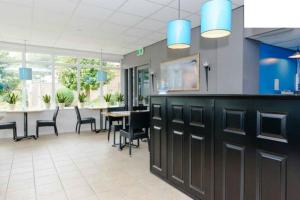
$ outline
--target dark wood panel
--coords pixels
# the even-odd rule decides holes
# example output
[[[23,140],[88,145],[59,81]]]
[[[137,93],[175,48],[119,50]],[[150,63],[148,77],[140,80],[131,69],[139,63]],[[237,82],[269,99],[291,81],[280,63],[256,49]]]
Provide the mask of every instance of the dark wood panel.
[[[170,150],[171,156],[170,175],[170,179],[180,185],[183,184],[184,184],[184,145],[184,132],[180,130],[172,130],[170,137],[171,139],[171,152]]]
[[[257,165],[256,172],[257,170],[256,176],[257,184],[256,182],[257,191],[256,189],[257,195],[257,200],[286,200],[286,195],[287,187],[286,189],[287,173],[287,160],[286,156],[282,155],[278,155],[270,152],[258,151],[257,154]]]
[[[223,145],[223,170],[222,168],[223,174],[223,181],[222,185],[223,195],[223,200],[244,200],[245,198],[245,193],[244,189],[245,183],[245,148],[246,147],[233,144],[225,143]]]
[[[150,132],[151,150],[150,159],[150,168],[152,172],[162,177],[166,177],[167,175],[167,142],[166,119],[166,98],[161,97],[163,98],[151,98],[151,106],[150,104],[151,112],[151,125]]]

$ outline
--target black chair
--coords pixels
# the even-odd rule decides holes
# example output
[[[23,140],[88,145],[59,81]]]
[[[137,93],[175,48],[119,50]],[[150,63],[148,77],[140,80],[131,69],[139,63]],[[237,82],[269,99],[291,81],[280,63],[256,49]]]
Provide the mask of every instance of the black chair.
[[[148,141],[148,148],[150,148],[150,142],[149,137],[148,130],[150,126],[150,112],[146,111],[142,111],[144,112],[131,112],[129,119],[129,123],[128,130],[120,130],[119,145],[120,150],[124,149],[123,148],[121,140],[123,136],[125,139],[125,146],[126,144],[126,138],[130,139],[128,143],[129,147],[129,154],[131,157],[131,151],[133,140],[137,140],[138,142],[137,148],[138,146],[139,148],[139,139],[144,139],[145,137]]]
[[[123,128],[123,117],[113,117],[107,116],[106,119],[106,123],[108,122],[109,127],[108,132],[108,143],[110,140],[110,134],[113,129],[114,135],[114,145],[115,143],[115,132],[118,131]],[[125,107],[111,107],[113,108],[109,108],[108,107],[107,112],[109,112],[124,111],[125,109]],[[118,123],[114,125],[114,122]]]
[[[17,136],[16,122],[6,122],[4,123],[0,123],[0,128],[1,130],[8,129],[12,129],[13,131],[13,138],[16,142]]]
[[[92,117],[82,118],[81,117],[80,112],[77,105],[76,107],[75,105],[75,109],[77,117],[76,129],[75,130],[79,135],[80,133],[81,124],[90,124],[91,126],[91,131],[96,132],[96,119]],[[94,124],[94,128],[93,130],[93,126]]]
[[[52,127],[53,125],[54,129],[56,136],[58,136],[58,132],[56,124],[56,120],[58,115],[59,109],[59,107],[57,106],[53,115],[53,116],[52,120],[37,120],[36,125],[36,137],[39,137],[39,127]]]
[[[133,111],[145,110],[148,110],[148,107],[143,105],[138,105],[140,106],[133,106],[132,110],[133,108]]]

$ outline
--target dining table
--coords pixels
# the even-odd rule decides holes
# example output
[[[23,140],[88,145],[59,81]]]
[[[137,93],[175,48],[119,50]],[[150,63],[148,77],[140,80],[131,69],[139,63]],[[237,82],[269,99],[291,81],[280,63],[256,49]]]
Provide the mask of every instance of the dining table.
[[[3,111],[5,113],[23,113],[24,119],[24,135],[16,138],[16,141],[19,141],[25,139],[37,139],[35,135],[28,135],[28,114],[31,113],[35,113],[42,112],[46,109],[31,109],[27,108],[29,109],[24,108],[24,109],[7,110]]]
[[[106,130],[103,128],[103,114],[108,107],[106,106],[89,106],[91,107],[87,107],[87,109],[92,110],[98,110],[99,112],[100,117],[99,115],[100,122],[99,125],[99,129],[96,130],[97,134],[98,133]]]

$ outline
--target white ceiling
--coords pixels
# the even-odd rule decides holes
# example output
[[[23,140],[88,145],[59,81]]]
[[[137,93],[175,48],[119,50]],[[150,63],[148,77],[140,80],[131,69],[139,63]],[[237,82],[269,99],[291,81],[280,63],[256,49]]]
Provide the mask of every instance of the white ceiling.
[[[140,47],[146,46],[161,40],[165,38],[166,24],[169,20],[176,19],[177,15],[177,5],[178,0],[0,0],[0,41],[22,43],[26,40],[29,44],[34,45],[100,52],[101,47],[105,53],[111,53],[124,55]],[[199,11],[201,4],[207,0],[181,0],[181,14],[182,18],[191,19],[193,27],[199,26],[200,20]],[[233,9],[243,4],[243,0],[233,0]]]
[[[250,38],[260,41],[264,43],[293,50],[297,50],[300,46],[300,28],[282,28],[280,29],[276,29],[265,33],[252,36]]]

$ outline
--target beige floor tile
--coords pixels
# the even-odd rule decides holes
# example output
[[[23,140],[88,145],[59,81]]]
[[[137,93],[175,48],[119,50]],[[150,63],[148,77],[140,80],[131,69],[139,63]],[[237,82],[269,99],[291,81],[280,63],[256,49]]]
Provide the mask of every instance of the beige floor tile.
[[[106,134],[95,134],[87,132],[80,135],[74,134],[62,134],[58,137],[52,135],[40,137],[38,141],[26,140],[16,143],[9,140],[0,140],[0,200],[29,200],[33,199],[38,200],[128,200],[136,199],[141,200],[180,200],[191,199],[182,193],[150,173],[149,168],[149,153],[146,143],[141,143],[141,147],[133,150],[134,152],[132,157],[128,157],[128,147],[121,151],[116,148],[111,147],[111,143],[107,143]]]

